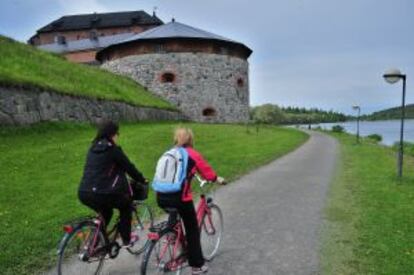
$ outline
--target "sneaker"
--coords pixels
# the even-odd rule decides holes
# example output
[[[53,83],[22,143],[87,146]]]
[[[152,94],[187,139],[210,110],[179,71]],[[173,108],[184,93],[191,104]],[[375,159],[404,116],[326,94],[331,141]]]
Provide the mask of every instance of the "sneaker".
[[[133,247],[135,243],[139,240],[139,236],[134,232],[132,232],[130,238],[130,242],[127,244],[123,244],[122,247],[127,248]]]
[[[199,267],[193,267],[192,269],[192,273],[193,275],[207,273],[208,269],[208,267],[205,263],[203,266]]]

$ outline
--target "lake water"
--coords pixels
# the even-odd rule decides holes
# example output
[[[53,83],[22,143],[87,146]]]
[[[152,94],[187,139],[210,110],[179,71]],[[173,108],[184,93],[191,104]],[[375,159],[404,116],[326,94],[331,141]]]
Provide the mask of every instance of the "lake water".
[[[366,136],[372,134],[379,134],[383,137],[382,143],[386,145],[391,145],[400,140],[400,120],[387,120],[383,121],[360,121],[360,136]],[[318,125],[324,129],[330,130],[333,125],[340,125],[345,128],[348,133],[356,134],[357,126],[356,120],[351,122],[337,123],[324,123]],[[406,119],[404,127],[404,140],[407,141],[414,142],[414,119]],[[316,127],[317,125],[312,125],[312,127]]]

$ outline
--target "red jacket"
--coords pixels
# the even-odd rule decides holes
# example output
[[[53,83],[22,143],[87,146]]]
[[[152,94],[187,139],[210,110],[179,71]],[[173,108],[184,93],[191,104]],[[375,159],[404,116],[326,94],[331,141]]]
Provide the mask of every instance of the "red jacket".
[[[187,178],[183,186],[182,194],[181,198],[183,202],[190,201],[193,199],[191,189],[191,181],[197,171],[205,180],[212,181],[216,181],[217,175],[212,168],[202,156],[200,153],[191,147],[186,147],[189,157],[187,171]]]

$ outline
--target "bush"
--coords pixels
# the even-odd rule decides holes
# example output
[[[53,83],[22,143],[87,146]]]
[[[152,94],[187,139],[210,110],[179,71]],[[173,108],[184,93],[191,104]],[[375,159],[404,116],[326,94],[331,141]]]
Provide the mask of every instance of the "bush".
[[[371,134],[366,137],[368,138],[375,142],[381,142],[382,140],[382,136],[378,134]]]
[[[332,132],[338,133],[342,133],[345,132],[344,126],[343,128],[341,125],[334,125],[332,128]]]

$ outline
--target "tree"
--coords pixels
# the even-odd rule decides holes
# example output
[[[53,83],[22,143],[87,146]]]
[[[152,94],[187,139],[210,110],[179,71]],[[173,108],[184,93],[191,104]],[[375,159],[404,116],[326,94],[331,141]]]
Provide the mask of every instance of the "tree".
[[[254,121],[258,123],[271,124],[279,124],[283,123],[285,119],[285,115],[283,111],[276,105],[270,104],[263,104],[265,105],[258,106],[253,108],[252,113],[252,117]]]

